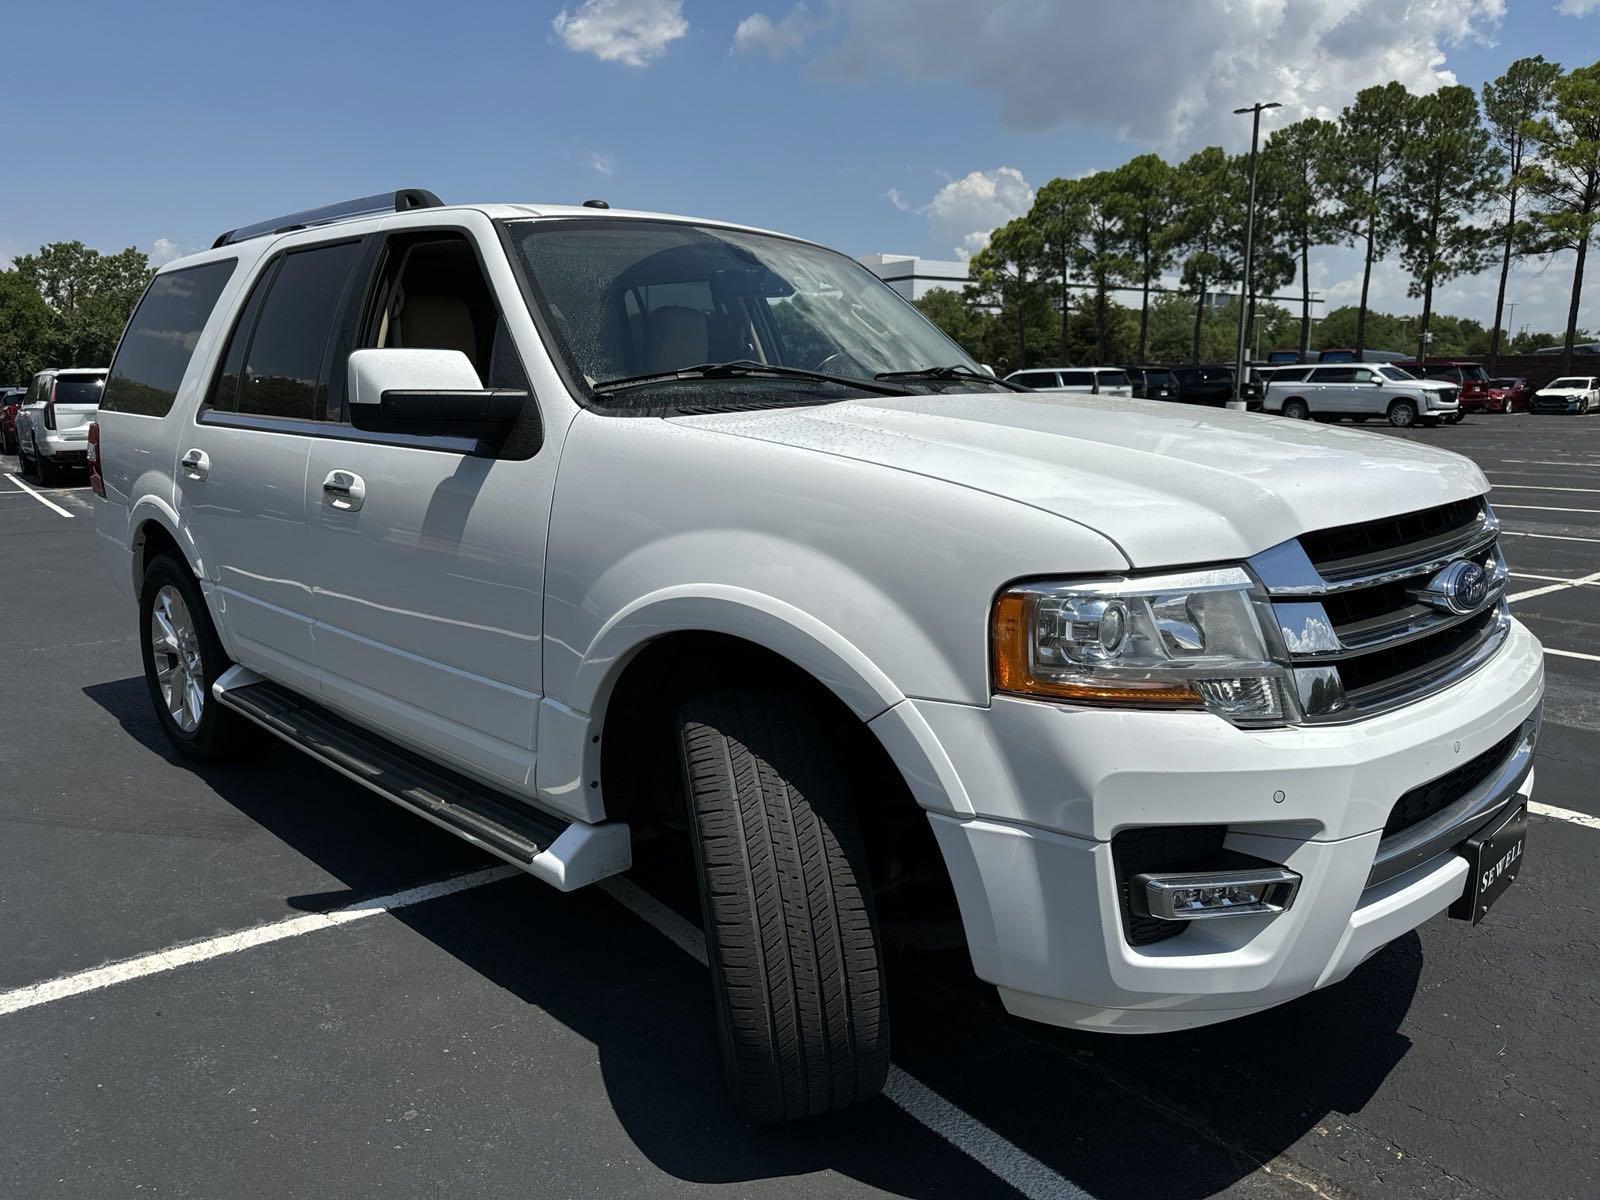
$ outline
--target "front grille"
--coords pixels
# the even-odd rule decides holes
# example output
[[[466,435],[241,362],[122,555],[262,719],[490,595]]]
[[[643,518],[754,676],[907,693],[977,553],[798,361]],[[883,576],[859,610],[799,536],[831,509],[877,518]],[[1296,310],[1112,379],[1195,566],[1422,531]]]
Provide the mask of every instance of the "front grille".
[[[1384,828],[1383,837],[1388,838],[1414,826],[1447,808],[1476,788],[1494,773],[1526,734],[1520,726],[1497,744],[1443,776],[1412,789],[1402,795],[1393,808]]]
[[[1251,563],[1271,596],[1286,646],[1305,718],[1309,721],[1351,720],[1410,703],[1448,686],[1486,661],[1508,630],[1509,618],[1502,595],[1506,576],[1495,519],[1481,498],[1471,498],[1378,520],[1316,530],[1257,556]],[[1464,560],[1478,564],[1490,578],[1489,594],[1475,611],[1454,611],[1442,596],[1425,592],[1431,581],[1452,564]]]
[[[1442,403],[1445,404],[1455,403],[1458,399],[1459,391],[1455,388],[1446,388],[1441,390],[1439,394]]]

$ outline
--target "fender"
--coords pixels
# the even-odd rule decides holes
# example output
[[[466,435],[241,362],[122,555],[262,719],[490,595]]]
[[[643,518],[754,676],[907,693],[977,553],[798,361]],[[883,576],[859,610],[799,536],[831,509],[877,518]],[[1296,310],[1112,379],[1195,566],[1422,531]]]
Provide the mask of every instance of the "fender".
[[[144,562],[142,554],[143,530],[146,523],[153,522],[163,527],[180,549],[194,574],[203,584],[206,579],[203,562],[193,541],[184,527],[176,511],[166,500],[146,492],[132,505],[128,520],[128,548],[130,552],[134,591],[136,595],[142,583]]]
[[[594,821],[606,818],[597,783],[600,777],[600,734],[610,696],[632,658],[649,642],[673,632],[719,633],[737,637],[778,654],[817,680],[874,730],[873,719],[900,705],[906,697],[864,652],[833,629],[797,607],[764,593],[731,585],[698,584],[663,589],[640,598],[608,620],[583,655],[568,702],[546,696],[540,707],[536,779],[539,798],[553,808]],[[945,774],[925,758],[926,741],[896,736],[884,744],[908,778],[927,779]],[[908,753],[919,761],[900,762]]]

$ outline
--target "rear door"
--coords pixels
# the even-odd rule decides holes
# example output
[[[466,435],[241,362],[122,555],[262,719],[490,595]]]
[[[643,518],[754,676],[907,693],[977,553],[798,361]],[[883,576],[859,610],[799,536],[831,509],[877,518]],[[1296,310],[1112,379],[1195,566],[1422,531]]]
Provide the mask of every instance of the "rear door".
[[[318,689],[312,631],[312,591],[318,568],[306,537],[305,480],[310,445],[327,427],[325,377],[335,319],[363,248],[360,238],[292,248],[268,257],[258,270],[195,420],[180,440],[175,476],[179,514],[194,539],[204,573],[220,596],[219,617],[234,660],[307,693]]]
[[[545,543],[557,455],[551,449],[516,458],[476,457],[471,439],[428,439],[355,430],[341,415],[338,426],[312,444],[303,495],[310,531],[304,554],[313,563],[318,664],[325,701],[351,717],[509,791],[532,794],[537,707],[542,694],[541,630]],[[343,402],[349,349],[368,347],[455,349],[469,356],[484,386],[527,390],[528,379],[503,317],[503,304],[520,302],[505,254],[487,219],[461,213],[459,225],[425,230],[408,223],[388,236],[343,321],[350,334],[330,365],[331,412]],[[339,484],[358,483],[358,503]]]
[[[1312,413],[1347,414],[1352,411],[1353,402],[1351,396],[1357,369],[1352,366],[1317,367],[1310,374],[1308,381],[1310,386],[1305,396]]]

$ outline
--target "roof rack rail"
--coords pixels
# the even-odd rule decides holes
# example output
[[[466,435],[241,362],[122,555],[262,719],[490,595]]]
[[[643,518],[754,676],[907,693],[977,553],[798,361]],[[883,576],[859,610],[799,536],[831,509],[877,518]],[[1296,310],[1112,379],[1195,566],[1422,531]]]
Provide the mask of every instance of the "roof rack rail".
[[[265,235],[327,224],[373,214],[442,206],[442,201],[432,192],[426,189],[408,188],[368,196],[290,214],[226,231],[217,237],[212,246],[216,248]]]

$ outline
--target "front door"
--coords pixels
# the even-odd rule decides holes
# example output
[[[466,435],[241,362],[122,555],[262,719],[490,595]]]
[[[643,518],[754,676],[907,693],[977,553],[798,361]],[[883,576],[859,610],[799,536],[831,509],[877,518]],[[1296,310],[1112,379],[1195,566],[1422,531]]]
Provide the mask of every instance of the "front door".
[[[315,646],[325,701],[358,721],[505,789],[532,794],[537,705],[540,698],[544,552],[556,457],[553,451],[515,458],[474,457],[469,440],[366,433],[341,423],[339,434],[312,443],[304,486],[309,555],[314,561]],[[342,403],[348,350],[365,347],[456,349],[471,359],[484,386],[527,389],[527,380],[484,268],[484,255],[504,256],[491,232],[470,228],[390,234],[351,317],[351,340],[336,355],[329,374],[330,406]]]

